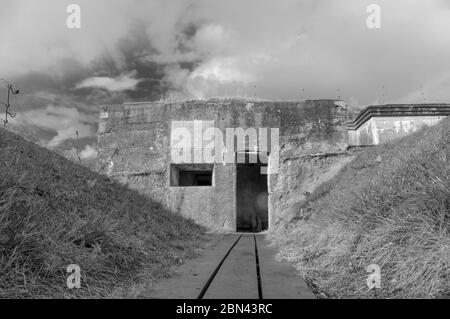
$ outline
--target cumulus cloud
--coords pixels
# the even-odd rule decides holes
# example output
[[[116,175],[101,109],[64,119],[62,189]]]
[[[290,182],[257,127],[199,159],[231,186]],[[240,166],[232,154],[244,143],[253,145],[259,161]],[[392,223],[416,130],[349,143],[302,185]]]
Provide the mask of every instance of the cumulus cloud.
[[[49,130],[56,133],[47,143],[47,147],[54,148],[58,146],[62,143],[67,140],[76,138],[76,133],[78,130],[78,138],[81,139],[95,136],[95,133],[92,128],[92,123],[93,119],[78,111],[78,109],[52,105],[49,105],[42,109],[38,109],[25,112],[24,116],[29,119],[32,119],[32,123],[37,127],[45,130]]]
[[[98,151],[92,146],[90,145],[86,145],[84,149],[80,152],[80,158],[83,160],[94,160],[96,159],[98,155]]]
[[[194,95],[197,98],[205,98],[209,95],[221,95],[228,90],[231,94],[238,95],[237,89],[243,86],[256,81],[256,77],[252,74],[245,71],[245,67],[240,67],[239,60],[235,58],[226,57],[224,58],[214,58],[202,64],[189,74],[186,80],[186,88],[190,94]]]
[[[300,97],[299,91],[304,90],[308,98],[335,97],[338,87],[344,97],[366,103],[376,100],[380,93],[380,86],[388,87],[393,101],[413,93],[421,84],[430,85],[450,66],[450,42],[441,40],[450,37],[450,8],[445,0],[421,1],[417,0],[377,1],[382,10],[382,29],[370,30],[366,25],[368,0],[329,1],[289,0],[281,2],[255,0],[167,1],[152,0],[143,2],[135,0],[99,1],[78,0],[82,13],[82,29],[69,31],[65,25],[67,1],[42,0],[38,3],[28,0],[19,0],[10,4],[10,10],[0,12],[0,27],[15,32],[3,32],[0,39],[0,69],[7,75],[43,70],[58,77],[66,71],[68,59],[75,59],[81,66],[89,66],[107,53],[115,72],[106,75],[86,78],[77,86],[102,88],[113,92],[135,88],[143,90],[143,86],[162,86],[157,81],[145,82],[146,73],[142,77],[146,62],[159,64],[170,74],[159,74],[158,80],[164,80],[164,90],[177,90],[196,96],[206,96],[237,90],[240,83],[254,82],[254,94],[275,99]],[[133,76],[126,77],[132,69],[137,69],[138,76],[145,81],[139,83]],[[140,34],[138,47],[130,39]],[[128,57],[124,57],[124,51],[129,46]],[[148,91],[140,95],[149,98]]]
[[[75,146],[65,149],[56,149],[55,151],[70,160],[76,163],[83,165],[92,169],[96,169],[96,161],[98,153],[94,145],[87,144],[84,148],[76,148]]]
[[[0,11],[0,47],[0,76],[15,80],[24,93],[35,97],[23,106],[56,134],[49,145],[61,143],[73,135],[73,128],[79,126],[86,136],[94,136],[96,107],[104,103],[118,103],[129,100],[154,100],[168,94],[183,97],[206,98],[216,96],[255,96],[272,99],[335,98],[339,96],[355,105],[363,105],[378,102],[420,102],[425,94],[427,102],[450,100],[449,82],[450,58],[450,21],[450,6],[448,0],[376,0],[381,8],[382,29],[367,29],[367,7],[373,0],[320,1],[316,0],[286,0],[282,1],[260,0],[149,0],[145,1],[135,0],[78,0],[82,14],[82,28],[74,31],[66,27],[67,7],[73,0],[18,0],[8,4],[8,10]],[[62,122],[67,116],[67,125],[51,124],[52,120]],[[41,97],[46,94],[53,97],[50,104]]]
[[[106,77],[92,77],[84,80],[79,83],[75,86],[76,89],[89,88],[98,88],[113,92],[118,92],[128,90],[135,90],[137,85],[143,80],[135,79],[136,71],[131,71],[133,72],[127,74],[123,74],[119,76],[114,78]]]

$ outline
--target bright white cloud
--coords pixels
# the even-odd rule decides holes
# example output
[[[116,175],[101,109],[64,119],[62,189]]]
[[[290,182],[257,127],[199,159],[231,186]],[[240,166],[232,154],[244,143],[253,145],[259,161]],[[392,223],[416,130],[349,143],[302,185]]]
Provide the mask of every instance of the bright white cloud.
[[[188,77],[186,81],[186,90],[192,95],[197,98],[206,98],[211,96],[215,96],[227,94],[234,95],[238,95],[237,89],[256,81],[255,76],[250,73],[247,73],[244,66],[240,67],[240,60],[233,58],[227,57],[225,58],[218,58],[212,59],[202,64],[193,71]]]
[[[216,54],[233,53],[234,48],[234,43],[235,39],[239,39],[229,30],[226,30],[224,26],[217,24],[208,24],[201,27],[197,32],[193,38],[190,43],[190,48],[199,53],[200,54],[204,54],[212,56]]]
[[[83,160],[92,160],[96,159],[98,155],[98,151],[92,146],[90,145],[86,145],[84,149],[80,152],[80,158]]]
[[[239,82],[246,83],[254,81],[254,77],[243,70],[236,64],[239,62],[232,58],[217,58],[209,61],[201,65],[193,71],[190,75],[190,79],[194,80],[199,79],[210,81],[227,83],[236,81]]]
[[[78,138],[81,139],[96,136],[92,129],[92,119],[75,108],[71,108],[59,106],[50,105],[45,108],[28,111],[24,113],[25,117],[33,120],[32,124],[42,129],[48,130],[56,132],[56,135],[48,142],[47,147],[54,148],[58,146],[66,140],[76,139],[76,133],[78,130]]]
[[[75,89],[90,88],[97,88],[104,89],[111,92],[118,92],[128,90],[135,90],[137,85],[143,80],[135,79],[136,72],[134,71],[128,74],[124,74],[114,78],[104,77],[92,77],[84,80],[76,85]]]

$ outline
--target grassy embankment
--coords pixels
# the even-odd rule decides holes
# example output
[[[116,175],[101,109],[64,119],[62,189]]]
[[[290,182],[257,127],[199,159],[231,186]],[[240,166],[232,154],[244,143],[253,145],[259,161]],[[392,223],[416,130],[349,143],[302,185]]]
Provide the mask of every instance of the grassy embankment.
[[[389,144],[368,148],[359,154],[331,180],[319,186],[306,202],[297,210],[297,214],[288,225],[276,230],[272,235],[280,248],[280,256],[294,263],[301,274],[323,295],[330,297],[360,297],[365,298],[380,297],[393,298],[418,297],[429,298],[438,297],[450,294],[450,120],[445,120],[435,127],[424,129],[412,135]],[[381,266],[381,289],[369,290],[366,282],[368,275],[366,268],[370,263]]]
[[[0,298],[69,297],[118,297],[138,293],[156,279],[169,273],[173,266],[192,256],[200,245],[203,230],[192,222],[166,211],[160,205],[117,183],[76,164],[0,128]],[[81,269],[82,278],[81,289],[69,290],[66,285],[66,266],[77,263]]]

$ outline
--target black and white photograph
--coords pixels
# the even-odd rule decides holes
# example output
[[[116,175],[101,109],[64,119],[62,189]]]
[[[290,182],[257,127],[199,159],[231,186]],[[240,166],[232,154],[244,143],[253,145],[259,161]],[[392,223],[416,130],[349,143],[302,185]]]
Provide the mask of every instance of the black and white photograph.
[[[289,308],[332,299],[450,299],[450,0],[141,0],[0,0],[0,299],[79,299],[138,300],[149,306],[165,304],[160,316],[185,318],[272,317]]]

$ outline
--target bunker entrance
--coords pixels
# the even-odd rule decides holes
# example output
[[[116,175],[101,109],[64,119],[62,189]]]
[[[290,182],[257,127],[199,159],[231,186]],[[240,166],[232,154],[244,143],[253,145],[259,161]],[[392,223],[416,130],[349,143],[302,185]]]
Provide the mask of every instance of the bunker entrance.
[[[236,186],[237,208],[237,214],[236,219],[237,225],[237,231],[242,232],[260,232],[268,229],[268,191],[267,174],[261,174],[261,168],[266,165],[259,163],[248,163],[246,160],[245,163],[237,163],[237,181]]]

